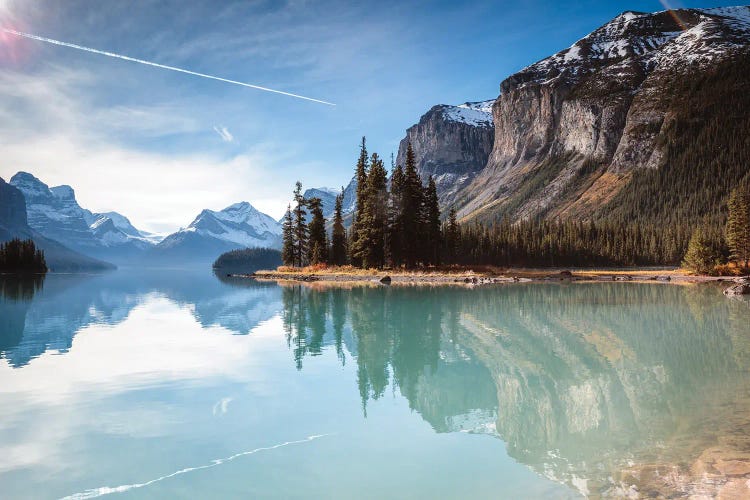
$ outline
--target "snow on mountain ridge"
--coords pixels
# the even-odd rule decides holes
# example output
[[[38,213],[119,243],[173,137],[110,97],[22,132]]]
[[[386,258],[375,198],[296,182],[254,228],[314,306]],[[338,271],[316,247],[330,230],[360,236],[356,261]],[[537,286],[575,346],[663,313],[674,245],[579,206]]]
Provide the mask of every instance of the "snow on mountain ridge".
[[[249,202],[238,202],[219,211],[205,209],[191,222],[189,226],[167,237],[165,241],[169,243],[180,239],[180,235],[194,234],[210,240],[217,240],[226,244],[235,245],[239,248],[246,247],[267,247],[276,248],[280,247],[282,229],[280,224],[269,216],[257,210]]]
[[[558,53],[526,67],[502,84],[503,92],[515,88],[522,88],[530,84],[548,84],[561,80],[574,81],[598,71],[608,71],[611,75],[626,77],[634,71],[652,71],[655,67],[670,68],[686,63],[711,59],[723,55],[733,48],[746,46],[750,32],[750,6],[738,6],[707,9],[683,9],[653,13],[625,12]]]
[[[115,212],[104,214],[96,214],[80,206],[75,197],[75,190],[68,185],[50,187],[30,173],[18,172],[11,180],[11,184],[21,190],[25,197],[30,226],[44,235],[50,238],[85,252],[89,251],[97,253],[102,250],[125,245],[142,248],[153,243],[132,226],[126,218]],[[122,230],[118,223],[123,221],[130,228],[126,231]],[[111,226],[105,223],[113,218]]]
[[[201,214],[208,214],[220,221],[236,224],[249,226],[259,233],[268,232],[275,235],[281,235],[281,228],[277,221],[256,209],[249,202],[240,202],[235,204],[231,205],[220,211],[204,210]],[[194,227],[200,218],[199,216],[189,227]]]
[[[457,122],[479,127],[493,127],[492,110],[493,99],[488,101],[472,102],[468,102],[455,106],[447,105],[443,106],[443,115],[446,120]]]

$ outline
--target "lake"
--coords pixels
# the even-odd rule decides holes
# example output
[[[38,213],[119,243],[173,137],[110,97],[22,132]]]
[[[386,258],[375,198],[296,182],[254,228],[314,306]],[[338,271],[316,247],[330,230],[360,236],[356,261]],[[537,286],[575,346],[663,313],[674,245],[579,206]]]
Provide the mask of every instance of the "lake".
[[[561,498],[722,494],[730,498],[749,494],[750,466],[750,301],[725,298],[717,286],[632,283],[538,283],[499,285],[473,289],[458,287],[280,285],[218,277],[209,272],[147,272],[124,270],[102,275],[53,275],[32,280],[0,276],[0,485],[2,498],[92,498],[105,495],[126,498]]]

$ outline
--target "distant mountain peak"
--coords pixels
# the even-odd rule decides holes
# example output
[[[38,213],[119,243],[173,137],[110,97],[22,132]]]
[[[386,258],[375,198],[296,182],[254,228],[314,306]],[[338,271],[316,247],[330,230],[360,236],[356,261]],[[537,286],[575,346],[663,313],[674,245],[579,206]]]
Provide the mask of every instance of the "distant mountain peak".
[[[258,247],[281,248],[281,225],[271,217],[261,212],[248,202],[242,201],[218,211],[203,209],[189,225],[163,239],[154,250],[153,256],[158,259],[184,261],[214,261],[221,253],[235,249]]]

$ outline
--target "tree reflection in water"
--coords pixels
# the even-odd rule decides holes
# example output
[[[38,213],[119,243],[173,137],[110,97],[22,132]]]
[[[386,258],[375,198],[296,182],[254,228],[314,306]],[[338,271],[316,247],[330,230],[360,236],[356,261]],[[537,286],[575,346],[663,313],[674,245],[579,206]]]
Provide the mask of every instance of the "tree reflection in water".
[[[750,308],[747,301],[726,300],[715,287],[625,283],[557,285],[537,284],[471,289],[457,287],[307,286],[286,286],[283,291],[284,325],[296,365],[301,371],[305,357],[319,355],[328,343],[334,346],[343,364],[349,351],[357,365],[357,384],[365,417],[368,402],[379,399],[393,386],[438,432],[462,431],[489,432],[503,439],[513,457],[544,475],[566,483],[588,495],[622,495],[631,490],[665,495],[678,491],[694,494],[741,491],[750,475]]]

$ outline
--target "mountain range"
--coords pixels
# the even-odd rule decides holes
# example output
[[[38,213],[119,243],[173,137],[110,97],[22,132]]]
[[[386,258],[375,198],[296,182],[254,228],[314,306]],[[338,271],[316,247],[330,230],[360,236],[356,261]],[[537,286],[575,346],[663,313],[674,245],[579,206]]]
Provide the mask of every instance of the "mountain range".
[[[501,82],[499,96],[493,100],[432,106],[400,141],[396,163],[404,165],[408,143],[414,147],[418,171],[423,180],[434,175],[443,214],[455,207],[461,220],[491,223],[506,218],[513,220],[536,218],[589,220],[607,218],[664,223],[679,220],[693,221],[719,213],[730,188],[750,176],[750,25],[750,6],[707,9],[684,9],[650,13],[626,11],[562,51],[525,68]],[[281,223],[256,210],[249,202],[236,203],[220,211],[203,210],[188,226],[164,238],[137,229],[118,212],[94,213],[80,206],[70,185],[50,187],[29,173],[20,172],[0,187],[0,241],[13,237],[33,237],[58,267],[107,266],[102,262],[174,264],[211,261],[224,251],[253,246],[281,248]],[[303,196],[321,198],[325,217],[331,221],[338,189],[309,188]],[[355,208],[356,179],[343,188],[345,219],[349,220]]]
[[[281,248],[281,225],[271,217],[260,212],[247,202],[236,203],[220,211],[204,210],[186,227],[163,238],[159,236],[136,228],[127,217],[116,212],[95,213],[80,206],[76,200],[74,188],[66,185],[51,187],[29,173],[19,172],[7,183],[0,184],[0,242],[13,238],[32,239],[44,250],[51,269],[58,271],[107,269],[119,265],[183,265],[211,263],[222,253],[230,250],[251,247]]]
[[[435,176],[443,209],[453,206],[464,221],[492,222],[508,216],[513,220],[537,217],[591,219],[616,216],[626,220],[640,218],[657,222],[679,217],[696,219],[717,210],[731,186],[749,177],[750,153],[746,132],[750,126],[750,51],[750,6],[705,9],[684,9],[651,13],[626,11],[566,49],[525,68],[501,82],[499,97],[493,102],[433,107],[409,130],[399,146],[398,162],[403,165],[408,141],[413,144],[421,177]],[[480,112],[491,113],[491,121],[481,119]],[[474,119],[461,117],[472,110]]]

